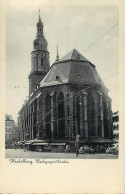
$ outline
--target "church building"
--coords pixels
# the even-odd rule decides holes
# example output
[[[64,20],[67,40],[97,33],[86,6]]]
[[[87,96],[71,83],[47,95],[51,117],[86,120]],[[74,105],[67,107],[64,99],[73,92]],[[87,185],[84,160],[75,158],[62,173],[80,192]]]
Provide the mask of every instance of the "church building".
[[[113,135],[113,126],[112,119],[111,100],[108,94],[108,90],[98,73],[94,64],[93,64],[75,49],[70,52],[60,59],[59,60],[58,49],[57,52],[57,57],[55,62],[50,66],[49,53],[47,49],[47,41],[43,34],[43,24],[39,15],[39,20],[37,24],[37,33],[36,38],[34,41],[34,48],[31,54],[31,71],[29,75],[29,97],[19,112],[18,122],[19,134],[19,140],[22,141],[35,140],[33,139],[42,140],[45,142],[68,142],[70,143],[75,142],[76,136],[79,135],[80,137],[80,142],[95,142],[95,143],[108,141],[107,142],[112,141]]]

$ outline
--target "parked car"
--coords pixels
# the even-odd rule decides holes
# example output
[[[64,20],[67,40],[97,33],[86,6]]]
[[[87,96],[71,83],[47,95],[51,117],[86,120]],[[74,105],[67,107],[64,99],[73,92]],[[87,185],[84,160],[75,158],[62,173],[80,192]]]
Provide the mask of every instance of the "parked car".
[[[86,145],[85,145],[81,147],[80,146],[79,153],[80,154],[89,153],[90,152],[90,148]]]
[[[79,152],[79,154],[84,154],[85,153],[84,148],[85,147],[80,147]]]
[[[119,145],[118,144],[114,144],[113,146],[106,149],[106,153],[108,154],[112,153],[110,154],[114,154],[118,155],[119,151]]]
[[[114,155],[118,155],[119,151],[119,145],[118,144],[114,144],[113,149],[112,147],[112,152]]]
[[[89,153],[90,152],[90,148],[86,145],[84,147],[84,151],[85,153]]]
[[[90,154],[95,154],[95,149],[91,147],[90,148],[89,150]]]
[[[70,145],[66,145],[66,149],[63,151],[67,152],[70,152],[71,150]]]
[[[107,155],[108,154],[112,153],[112,147],[108,147],[106,150]]]

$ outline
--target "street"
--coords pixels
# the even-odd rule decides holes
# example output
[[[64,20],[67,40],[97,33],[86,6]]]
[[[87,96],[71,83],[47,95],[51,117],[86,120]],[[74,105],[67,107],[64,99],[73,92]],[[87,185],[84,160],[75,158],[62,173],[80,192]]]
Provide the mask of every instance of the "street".
[[[5,152],[5,157],[8,158],[28,158],[35,159],[33,158],[49,159],[116,159],[119,157],[116,155],[103,153],[93,154],[85,153],[87,154],[79,154],[77,158],[76,155],[76,153],[58,153],[46,152],[30,151],[25,151],[25,153],[23,149],[6,149]]]

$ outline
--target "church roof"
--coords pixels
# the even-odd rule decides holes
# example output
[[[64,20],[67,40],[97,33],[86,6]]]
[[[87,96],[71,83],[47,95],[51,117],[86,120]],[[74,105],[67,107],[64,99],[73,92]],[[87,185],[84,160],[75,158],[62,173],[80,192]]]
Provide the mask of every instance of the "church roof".
[[[89,61],[75,49],[74,49],[71,51],[63,57],[62,56],[61,61],[64,60],[73,59],[77,59],[87,61]]]
[[[84,57],[77,51],[74,48],[74,50],[67,54],[67,55],[60,59],[60,61],[54,63],[51,67],[49,71],[40,83],[40,87],[44,87],[48,86],[57,85],[68,83],[81,84],[100,84],[104,86],[105,88],[105,86],[98,73],[96,70],[95,66]],[[79,56],[76,55],[78,54]]]
[[[11,115],[7,115],[6,113],[5,118],[5,120],[8,121],[13,121],[13,119]]]

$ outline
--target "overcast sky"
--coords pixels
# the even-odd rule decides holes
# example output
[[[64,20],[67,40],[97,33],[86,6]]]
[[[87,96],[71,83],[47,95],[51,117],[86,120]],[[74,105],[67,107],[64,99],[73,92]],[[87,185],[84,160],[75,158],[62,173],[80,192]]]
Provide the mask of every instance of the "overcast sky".
[[[16,121],[19,111],[27,95],[28,97],[29,87],[28,76],[30,72],[31,68],[31,52],[33,49],[33,42],[36,36],[36,25],[38,21],[38,8],[41,12],[41,18],[44,24],[44,35],[48,42],[48,50],[50,53],[50,61],[51,65],[55,61],[56,55],[56,50],[57,44],[59,47],[59,54],[60,58],[75,48],[78,51],[95,65],[98,72],[109,90],[109,95],[112,100],[112,110],[116,112],[119,108],[118,99],[118,33],[118,24],[109,32],[102,38],[92,47],[85,52],[84,51],[115,24],[118,22],[118,6],[62,6],[58,7],[54,6],[46,6],[41,5],[26,7],[15,6],[11,4],[7,6],[6,13],[6,113],[11,114],[15,121]]]

